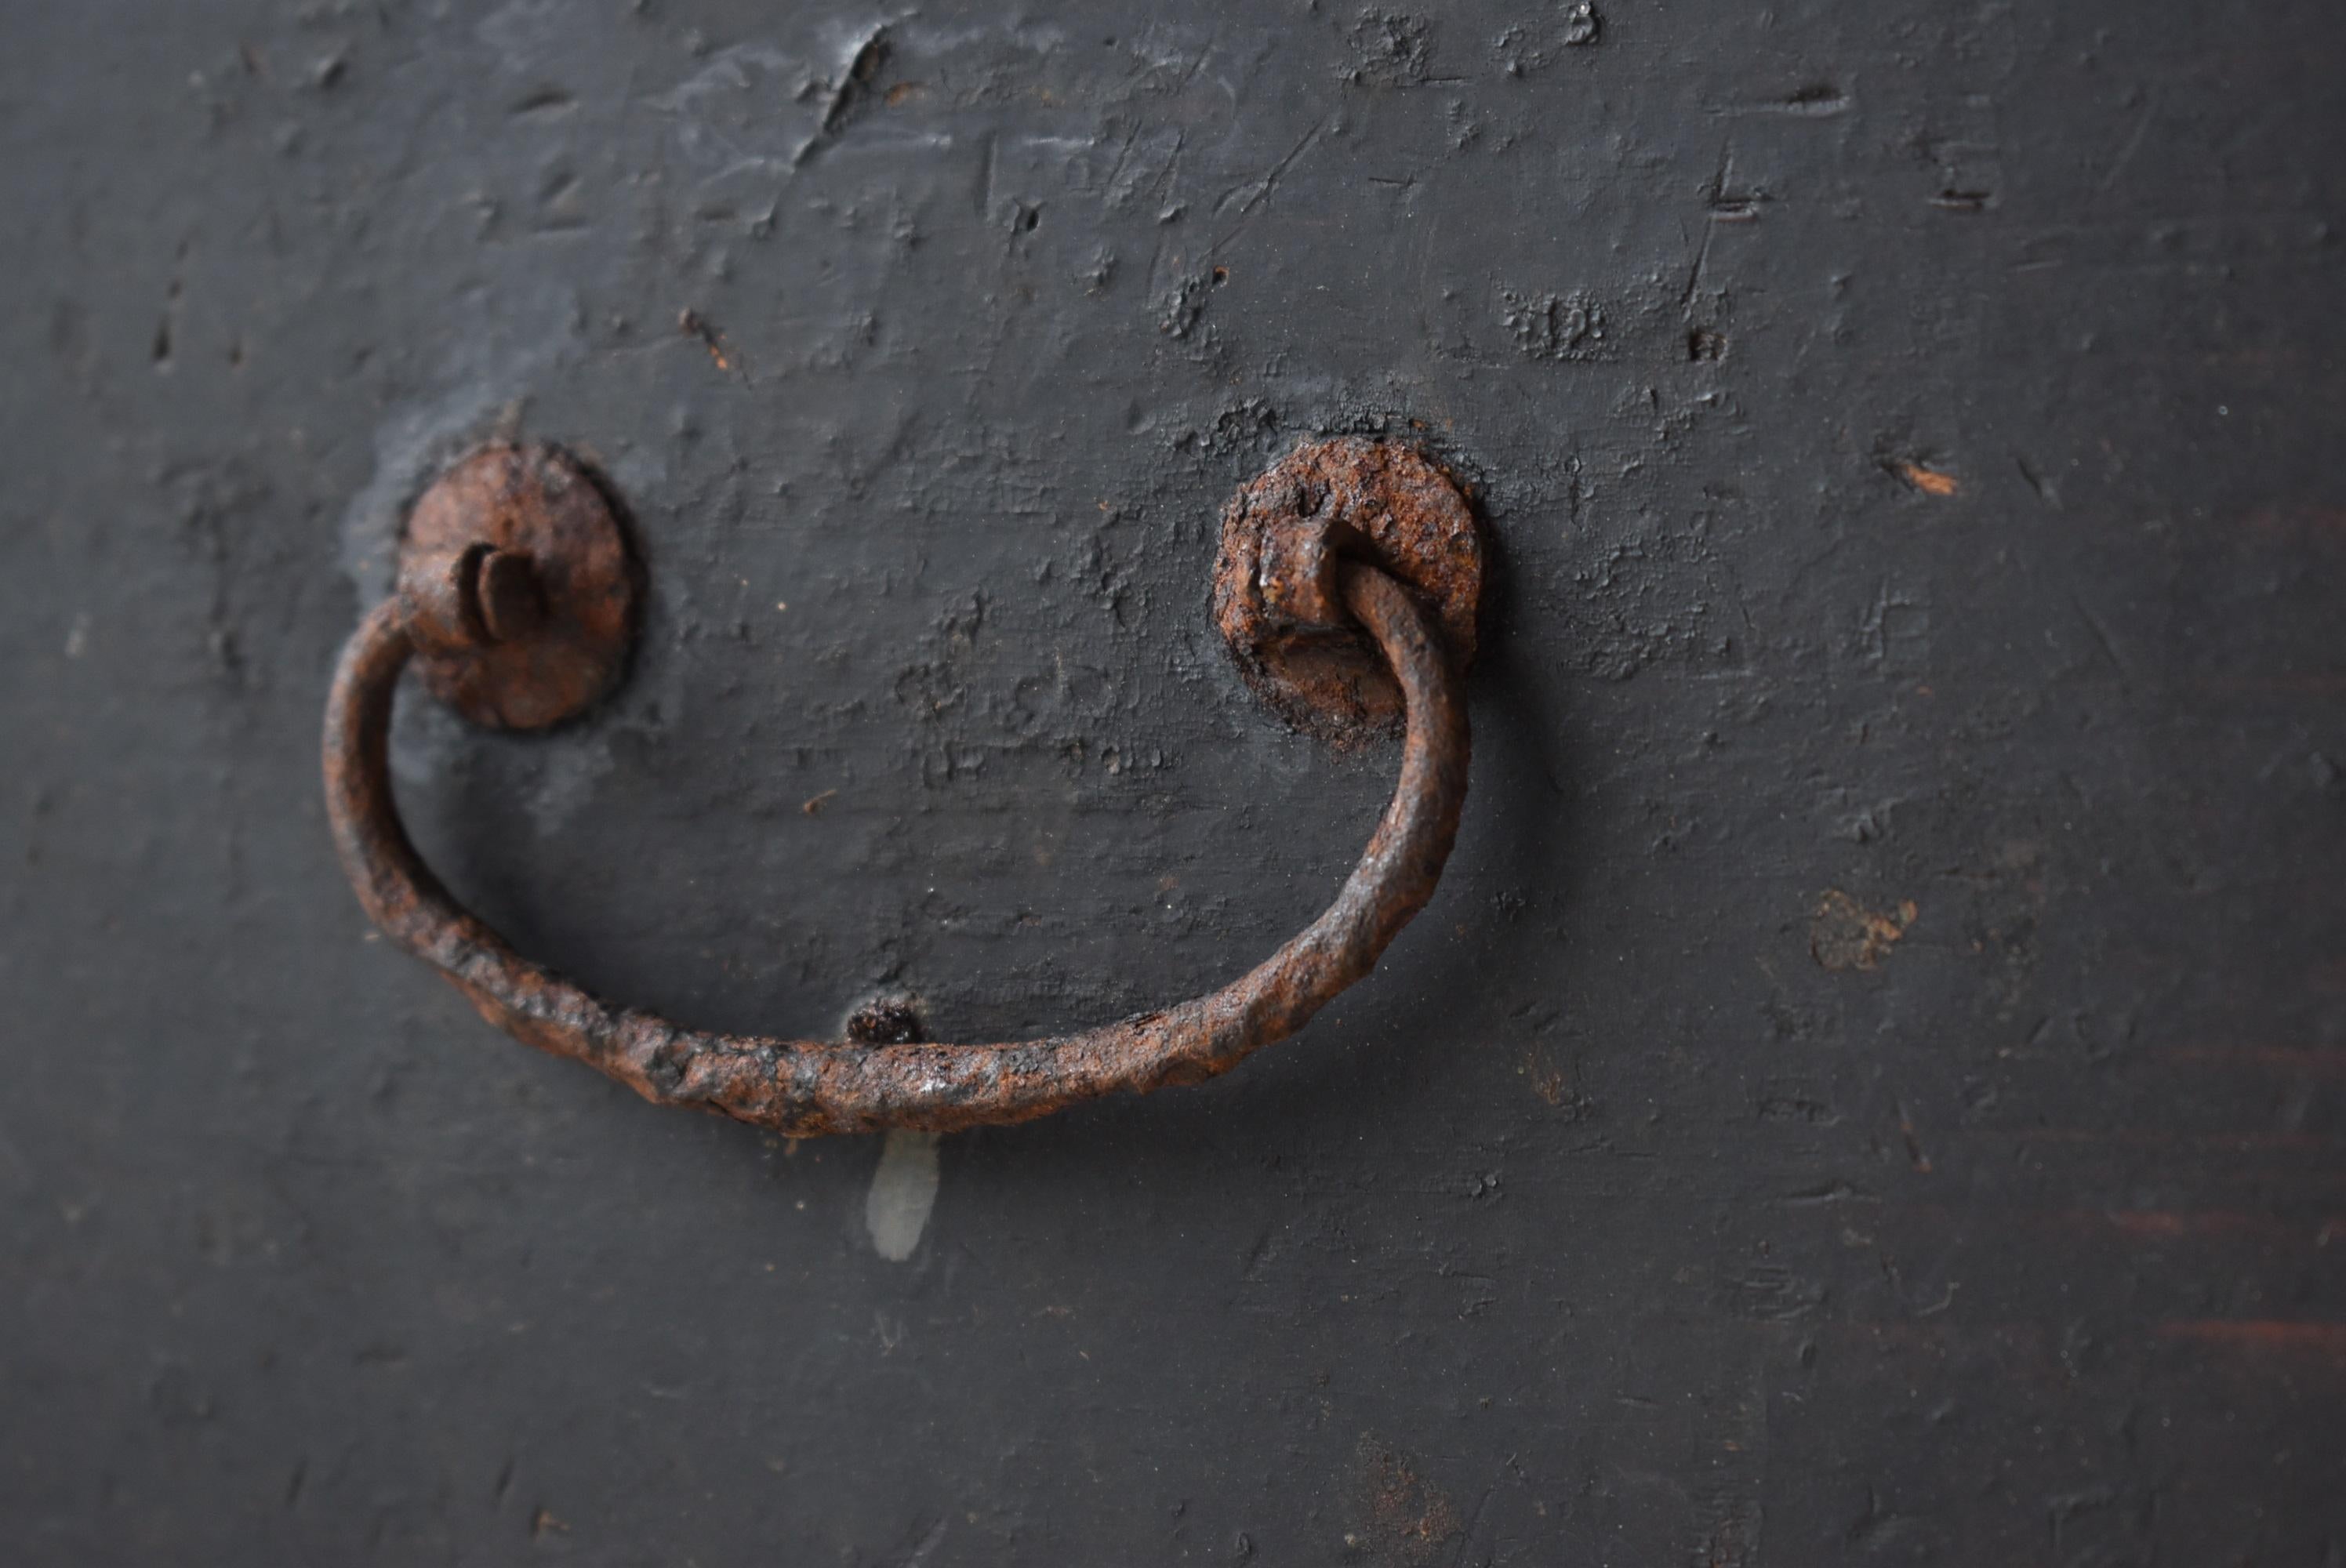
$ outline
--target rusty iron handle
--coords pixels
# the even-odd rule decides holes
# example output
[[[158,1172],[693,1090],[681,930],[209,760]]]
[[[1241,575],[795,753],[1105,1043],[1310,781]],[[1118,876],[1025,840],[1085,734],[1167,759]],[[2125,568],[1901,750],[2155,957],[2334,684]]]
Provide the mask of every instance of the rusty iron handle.
[[[1005,1044],[851,1044],[709,1033],[600,1000],[525,958],[454,900],[416,854],[395,810],[387,765],[389,723],[397,680],[417,648],[404,604],[393,597],[368,615],[342,654],[325,714],[324,764],[327,802],[339,856],[369,916],[400,947],[440,969],[491,1023],[534,1047],[584,1062],[655,1103],[694,1106],[798,1136],[895,1127],[939,1131],[1031,1119],[1093,1096],[1200,1082],[1299,1030],[1321,1006],[1370,971],[1389,942],[1430,898],[1454,841],[1468,777],[1469,735],[1458,676],[1426,612],[1392,575],[1347,561],[1336,568],[1341,601],[1382,652],[1405,699],[1404,745],[1395,794],[1360,860],[1328,911],[1247,975],[1209,995],[1076,1034]]]
[[[488,1021],[530,1045],[586,1063],[656,1103],[689,1105],[799,1136],[893,1127],[934,1131],[1030,1119],[1092,1096],[1204,1081],[1296,1030],[1362,976],[1432,894],[1454,841],[1467,780],[1469,738],[1459,677],[1472,653],[1482,570],[1479,540],[1464,494],[1425,454],[1402,443],[1341,438],[1303,444],[1240,491],[1225,511],[1213,595],[1215,619],[1249,685],[1290,723],[1345,746],[1399,722],[1404,743],[1394,798],[1336,900],[1311,926],[1237,982],[1206,996],[1076,1034],[1005,1044],[948,1045],[852,1023],[845,1043],[709,1033],[600,1000],[527,960],[455,901],[417,855],[395,809],[386,759],[394,691],[412,661],[434,694],[480,725],[527,730],[581,714],[621,677],[641,582],[611,494],[591,469],[558,447],[497,444],[480,449],[441,477],[416,503],[404,525],[397,594],[368,616],[342,651],[327,704],[323,756],[327,806],[340,858],[363,907],[383,933],[453,981]]]

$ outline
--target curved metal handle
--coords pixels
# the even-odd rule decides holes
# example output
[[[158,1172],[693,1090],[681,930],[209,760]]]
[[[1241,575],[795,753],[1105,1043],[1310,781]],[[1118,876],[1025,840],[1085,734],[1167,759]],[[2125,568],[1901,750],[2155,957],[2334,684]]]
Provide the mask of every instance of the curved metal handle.
[[[655,1103],[694,1106],[799,1136],[896,1127],[936,1131],[1027,1120],[1093,1096],[1200,1082],[1295,1032],[1341,991],[1368,973],[1390,942],[1430,898],[1454,840],[1468,777],[1469,735],[1458,676],[1433,622],[1407,588],[1378,567],[1330,557],[1325,583],[1372,638],[1398,684],[1406,726],[1396,792],[1357,865],[1325,913],[1246,975],[1209,995],[1076,1034],[1003,1044],[859,1044],[710,1033],[600,1000],[526,959],[454,901],[416,854],[395,809],[387,764],[389,723],[399,675],[443,625],[430,606],[403,594],[372,610],[342,651],[326,707],[323,749],[326,799],[339,855],[362,905],[385,935],[453,981],[488,1021],[531,1046],[584,1062]],[[467,583],[481,575],[478,545],[449,568]],[[461,621],[487,637],[477,600],[467,598]]]

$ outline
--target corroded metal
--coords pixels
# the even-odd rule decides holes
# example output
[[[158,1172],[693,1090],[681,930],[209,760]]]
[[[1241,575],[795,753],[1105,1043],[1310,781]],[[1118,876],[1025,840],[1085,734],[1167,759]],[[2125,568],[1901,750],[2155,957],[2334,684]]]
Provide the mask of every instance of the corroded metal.
[[[533,730],[576,716],[610,688],[624,670],[635,627],[638,574],[609,498],[578,461],[556,447],[498,444],[475,452],[444,474],[418,500],[410,515],[400,552],[399,597],[424,679],[435,697],[483,726]]]
[[[399,946],[439,968],[492,1023],[536,1048],[586,1063],[656,1103],[689,1105],[799,1136],[896,1127],[937,1131],[1029,1119],[1097,1095],[1202,1082],[1298,1030],[1336,994],[1369,972],[1386,946],[1432,895],[1454,840],[1467,779],[1469,739],[1459,676],[1444,631],[1412,592],[1382,569],[1341,557],[1326,563],[1322,583],[1388,665],[1407,724],[1396,790],[1364,853],[1325,913],[1253,970],[1216,993],[1079,1033],[1007,1044],[923,1044],[913,1012],[859,1023],[846,1043],[709,1033],[600,1000],[525,958],[457,903],[417,856],[396,812],[386,760],[390,719],[400,673],[420,650],[413,607],[403,596],[370,613],[343,651],[327,705],[323,753],[328,809],[341,860],[368,914]],[[490,615],[469,623],[460,603],[451,622],[487,640]]]
[[[1421,452],[1402,443],[1336,437],[1302,445],[1240,490],[1226,508],[1212,595],[1216,621],[1251,689],[1291,725],[1335,743],[1352,746],[1401,722],[1404,696],[1377,646],[1340,600],[1336,567],[1343,560],[1375,565],[1415,591],[1433,610],[1444,645],[1462,671],[1472,665],[1484,559],[1472,510],[1457,484]]]

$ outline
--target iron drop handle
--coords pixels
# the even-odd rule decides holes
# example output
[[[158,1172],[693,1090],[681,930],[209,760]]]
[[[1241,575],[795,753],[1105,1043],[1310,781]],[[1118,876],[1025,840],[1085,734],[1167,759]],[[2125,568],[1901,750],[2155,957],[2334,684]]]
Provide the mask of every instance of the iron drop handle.
[[[1212,993],[1075,1034],[997,1044],[805,1041],[703,1032],[600,999],[524,957],[454,900],[417,855],[400,820],[388,776],[388,735],[395,687],[413,661],[435,693],[480,722],[516,728],[555,724],[588,706],[618,677],[633,627],[635,573],[609,500],[587,471],[556,448],[495,446],[475,453],[440,480],[415,505],[403,543],[400,592],[368,614],[342,653],[325,710],[325,796],[339,856],[363,908],[393,942],[443,972],[490,1022],[526,1044],[588,1064],[654,1102],[708,1110],[796,1136],[897,1127],[937,1131],[1027,1120],[1095,1096],[1202,1082],[1300,1029],[1328,1002],[1362,977],[1431,896],[1454,842],[1467,781],[1469,735],[1459,672],[1471,653],[1482,559],[1470,510],[1450,480],[1413,449],[1345,439],[1302,447],[1239,494],[1226,513],[1214,598],[1216,618],[1250,685],[1296,724],[1346,744],[1399,719],[1404,735],[1396,791],[1359,861],[1325,912],[1250,972]]]

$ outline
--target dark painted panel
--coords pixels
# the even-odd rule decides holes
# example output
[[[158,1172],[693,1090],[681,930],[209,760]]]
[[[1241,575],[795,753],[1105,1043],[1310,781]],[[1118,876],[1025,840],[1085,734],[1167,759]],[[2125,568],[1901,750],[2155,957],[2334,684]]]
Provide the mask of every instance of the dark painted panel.
[[[12,761],[0,827],[0,1541],[9,1562],[413,1562],[2331,1563],[2346,1553],[2346,891],[2338,295],[2342,23],[2333,5],[1558,5],[793,7],[710,1],[112,4],[17,7],[0,61],[2,231],[0,715]],[[313,754],[326,671],[384,571],[400,506],[448,454],[514,426],[598,455],[633,505],[654,588],[639,666],[605,712],[556,737],[492,739],[412,700],[395,757],[405,805],[434,864],[519,943],[609,993],[711,1024],[821,1033],[877,987],[915,991],[945,1037],[1043,1032],[1189,994],[1257,958],[1328,896],[1379,809],[1392,758],[1339,759],[1276,728],[1229,670],[1204,612],[1218,505],[1303,433],[1413,433],[1480,486],[1496,564],[1467,821],[1442,893],[1380,972],[1301,1036],[1212,1085],[944,1142],[927,1213],[921,1147],[779,1142],[669,1113],[511,1044],[366,932],[325,840]]]

